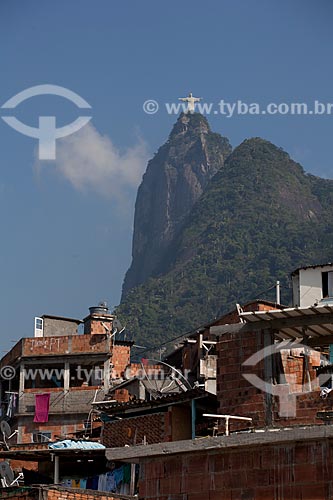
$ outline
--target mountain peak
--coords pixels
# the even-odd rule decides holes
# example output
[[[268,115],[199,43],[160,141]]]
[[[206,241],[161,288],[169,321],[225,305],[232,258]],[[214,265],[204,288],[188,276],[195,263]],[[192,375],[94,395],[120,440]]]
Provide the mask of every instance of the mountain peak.
[[[198,113],[181,113],[176,122],[169,136],[169,140],[173,139],[177,136],[181,136],[187,133],[200,135],[203,134],[207,134],[211,132],[209,124],[206,118],[202,114]]]
[[[211,179],[224,165],[225,160],[231,152],[231,147],[228,139],[212,132],[205,117],[198,113],[182,113],[175,124],[166,143],[160,147],[156,155],[149,162],[137,195],[135,208],[134,229],[132,253],[132,264],[126,275],[123,288],[125,294],[130,290],[155,275],[160,271],[159,265],[175,236],[179,232],[186,217],[205,189]]]

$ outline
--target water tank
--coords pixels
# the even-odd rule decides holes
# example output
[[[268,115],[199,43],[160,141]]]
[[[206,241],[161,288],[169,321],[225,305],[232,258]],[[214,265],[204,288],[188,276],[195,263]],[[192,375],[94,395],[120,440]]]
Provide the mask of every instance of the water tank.
[[[101,303],[97,306],[91,307],[89,307],[90,315],[102,315],[102,316],[111,314],[109,312],[109,311],[108,307],[106,303]]]

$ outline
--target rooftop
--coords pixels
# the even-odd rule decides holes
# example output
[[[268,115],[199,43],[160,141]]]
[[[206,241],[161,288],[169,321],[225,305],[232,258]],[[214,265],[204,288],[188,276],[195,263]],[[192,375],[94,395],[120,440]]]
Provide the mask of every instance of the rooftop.
[[[300,270],[312,269],[321,268],[333,265],[333,263],[329,262],[328,263],[313,265],[303,266],[296,269],[292,272],[291,271],[291,276],[293,276],[299,273]]]
[[[230,332],[268,330],[273,331],[277,340],[301,340],[307,338],[309,345],[325,345],[333,342],[333,306],[314,306],[303,308],[290,308],[279,310],[247,312],[240,313],[240,318],[244,321],[239,323],[226,325],[212,326],[210,330],[212,334],[218,335]]]
[[[199,388],[195,388],[181,393],[173,393],[158,397],[149,401],[145,400],[133,400],[123,403],[119,403],[113,400],[111,401],[101,401],[93,403],[92,402],[93,408],[109,414],[124,413],[128,413],[138,411],[142,409],[148,409],[166,406],[183,402],[187,402],[195,399],[199,399],[212,396],[211,394]]]
[[[266,430],[244,433],[238,432],[227,436],[207,437],[209,438],[159,443],[156,444],[106,449],[106,459],[114,461],[121,461],[137,463],[142,459],[146,458],[150,460],[157,457],[163,457],[188,453],[195,453],[209,451],[220,451],[224,449],[232,449],[244,447],[257,447],[276,443],[288,445],[286,444],[296,441],[315,441],[321,439],[333,439],[333,426],[308,426],[304,427]]]
[[[79,319],[72,318],[60,316],[54,315],[45,314],[41,316],[39,316],[43,319],[47,318],[50,319],[65,321],[72,322],[79,324],[83,323],[83,321]]]

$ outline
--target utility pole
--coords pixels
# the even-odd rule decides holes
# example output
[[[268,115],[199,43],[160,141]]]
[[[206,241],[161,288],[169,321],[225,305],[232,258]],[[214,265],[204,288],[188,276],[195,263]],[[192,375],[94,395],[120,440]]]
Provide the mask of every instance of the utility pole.
[[[276,302],[279,306],[281,302],[280,299],[280,281],[277,281],[276,284]]]

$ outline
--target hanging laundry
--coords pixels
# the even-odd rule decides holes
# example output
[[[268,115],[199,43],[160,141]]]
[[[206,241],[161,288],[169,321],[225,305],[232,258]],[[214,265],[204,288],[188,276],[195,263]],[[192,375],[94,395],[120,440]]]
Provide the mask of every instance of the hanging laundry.
[[[94,476],[92,479],[92,484],[91,489],[95,490],[99,490],[98,489],[99,476]]]
[[[120,494],[125,495],[129,495],[130,491],[130,485],[128,484],[122,483],[118,492]]]
[[[49,412],[50,394],[36,394],[35,397],[35,411],[34,422],[44,423],[49,421],[48,420]]]
[[[87,483],[86,488],[89,489],[93,489],[93,479],[94,478],[91,477],[87,478]]]
[[[61,486],[66,487],[72,487],[72,481],[71,479],[68,479],[64,480],[61,484]]]
[[[123,467],[121,467],[114,470],[114,473],[115,481],[118,489],[119,484],[123,481],[124,477],[124,471]]]
[[[14,414],[15,408],[16,410],[17,395],[14,393],[10,393],[9,399],[8,406],[7,410],[6,415],[8,418],[12,418]]]
[[[102,474],[104,475],[99,475],[98,486],[98,491],[106,491],[106,474]]]
[[[131,480],[131,465],[129,464],[127,464],[123,466],[124,471],[124,475],[123,479],[124,483],[129,484],[130,484]]]
[[[109,492],[114,492],[116,489],[116,483],[115,478],[113,470],[112,472],[108,472],[106,475],[106,491]]]
[[[80,479],[80,488],[82,489],[86,489],[87,487],[87,478],[82,478],[84,479]]]

